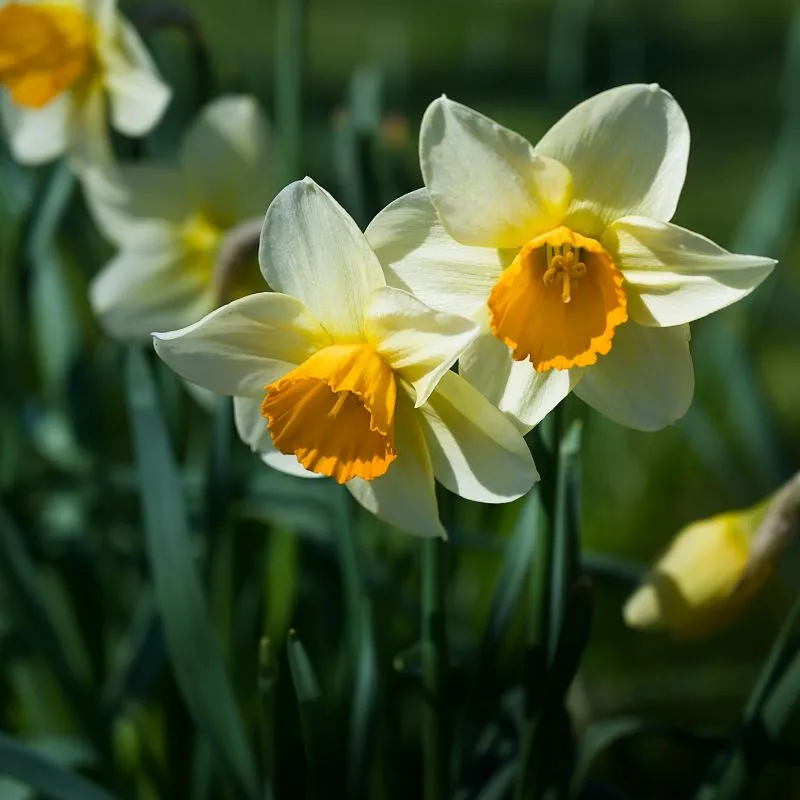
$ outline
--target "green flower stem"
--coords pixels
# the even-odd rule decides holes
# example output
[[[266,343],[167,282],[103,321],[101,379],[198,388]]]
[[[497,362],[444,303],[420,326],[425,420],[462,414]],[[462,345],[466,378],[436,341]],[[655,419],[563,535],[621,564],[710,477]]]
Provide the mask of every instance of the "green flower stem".
[[[436,538],[422,541],[422,590],[421,594],[422,616],[422,680],[425,699],[423,722],[424,800],[442,800],[449,797],[449,774],[450,734],[447,713],[447,699],[446,695],[448,652],[445,623],[445,577],[446,541]]]
[[[306,0],[278,0],[275,30],[276,37],[275,90],[275,109],[276,125],[280,138],[284,176],[285,183],[301,178],[302,128],[302,91],[305,38]]]
[[[275,686],[277,678],[277,663],[270,641],[266,636],[260,640],[258,654],[258,691],[261,709],[262,779],[262,800],[273,800],[275,793]]]
[[[554,658],[559,632],[558,626],[553,625],[553,603],[559,604],[557,592],[563,592],[562,578],[554,574],[564,557],[557,542],[558,529],[563,527],[563,515],[566,492],[561,464],[561,442],[564,426],[563,402],[556,407],[544,425],[548,425],[551,435],[545,456],[537,459],[544,478],[534,490],[538,492],[542,512],[537,518],[542,521],[537,528],[528,580],[528,611],[524,665],[525,715],[521,737],[518,775],[515,796],[519,800],[528,800],[542,796],[546,786],[546,758],[547,722],[545,711],[546,699],[545,691],[547,670]]]
[[[800,616],[800,598],[798,598],[784,621],[743,711],[741,730],[733,748],[721,754],[712,765],[711,773],[695,794],[696,800],[732,800],[744,797],[756,775],[756,771],[772,753],[773,740],[779,735],[797,704],[800,693],[800,653],[793,635]]]

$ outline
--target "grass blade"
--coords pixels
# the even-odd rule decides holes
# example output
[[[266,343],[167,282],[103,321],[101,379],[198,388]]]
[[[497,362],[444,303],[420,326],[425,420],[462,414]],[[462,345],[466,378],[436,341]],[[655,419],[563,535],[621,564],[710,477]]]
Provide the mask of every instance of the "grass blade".
[[[76,774],[55,764],[38,753],[33,748],[14,739],[0,732],[0,774],[11,777],[29,786],[39,793],[55,800],[116,800],[115,796]]]
[[[22,536],[10,515],[0,502],[0,571],[14,600],[13,607],[18,612],[22,629],[31,635],[32,644],[40,648],[54,669],[64,694],[75,710],[77,719],[85,718],[87,708],[91,707],[85,687],[78,676],[79,672],[76,666],[71,663],[58,631],[56,619],[51,612],[41,591],[35,568],[24,547]]]
[[[449,796],[450,734],[447,691],[448,649],[445,615],[446,595],[446,571],[445,564],[447,543],[438,537],[422,540],[422,592],[421,596],[422,614],[422,680],[425,697],[422,723],[423,731],[424,800],[443,800]]]
[[[138,601],[129,628],[124,637],[124,642],[119,663],[107,682],[103,691],[103,705],[105,718],[108,723],[118,715],[126,703],[138,700],[143,697],[165,660],[164,645],[160,622],[154,606],[153,600],[149,592],[143,592]]]
[[[155,599],[161,618],[166,645],[177,683],[188,708],[200,730],[211,742],[216,754],[232,773],[240,787],[251,798],[259,797],[256,770],[228,675],[225,671],[219,646],[213,631],[194,561],[194,552],[188,527],[180,476],[171,451],[151,372],[141,352],[131,348],[126,363],[126,390],[133,430],[134,450],[140,476],[147,552],[154,586]]]
[[[577,758],[572,778],[572,795],[577,797],[596,758],[618,740],[634,736],[649,729],[649,723],[639,718],[628,717],[597,722],[587,729],[581,738],[578,750]]]
[[[302,107],[303,66],[305,50],[306,0],[278,0],[277,6],[275,50],[276,54],[275,71],[275,109],[276,125],[280,138],[284,174],[280,177],[286,182],[302,178],[300,164],[303,144]]]
[[[273,800],[275,793],[275,772],[276,768],[275,745],[275,687],[278,675],[277,668],[277,662],[268,637],[262,637],[259,644],[258,661],[258,682],[257,687],[261,708],[262,769],[263,779],[262,800]]]
[[[347,795],[354,797],[363,795],[372,749],[372,733],[377,716],[378,672],[371,604],[365,591],[361,553],[353,524],[352,503],[349,493],[340,490],[338,507],[341,520],[338,538],[343,587],[345,593],[348,659],[353,677],[348,750]]]
[[[507,546],[491,603],[488,622],[484,633],[481,650],[485,659],[496,653],[522,595],[533,553],[541,506],[536,492],[530,492],[525,499]]]
[[[323,777],[322,758],[322,715],[321,692],[316,674],[306,651],[295,630],[290,630],[288,641],[288,660],[293,684],[298,703],[303,739],[306,756],[306,772],[309,782],[309,792],[312,797],[323,797],[330,788]]]
[[[566,618],[568,601],[578,572],[580,539],[579,521],[580,489],[579,460],[581,441],[581,423],[577,419],[568,429],[559,444],[555,506],[552,510],[553,528],[553,540],[552,563],[550,573],[550,615],[548,653],[548,665],[552,666],[555,660],[559,641]]]
[[[792,636],[800,616],[800,599],[797,599],[775,640],[744,710],[740,734],[735,740],[734,747],[724,752],[714,761],[709,775],[696,794],[697,800],[710,800],[714,798],[735,798],[743,796],[762,763],[766,744],[779,734],[800,697],[800,653]]]

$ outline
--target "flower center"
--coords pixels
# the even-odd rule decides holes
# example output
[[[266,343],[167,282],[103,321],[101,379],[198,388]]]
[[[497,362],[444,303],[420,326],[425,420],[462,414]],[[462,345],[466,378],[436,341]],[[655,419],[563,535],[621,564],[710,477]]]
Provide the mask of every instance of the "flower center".
[[[627,321],[627,302],[622,275],[605,249],[595,240],[576,233],[565,227],[559,227],[532,240],[523,246],[512,263],[501,275],[488,300],[492,330],[495,336],[511,348],[515,360],[529,359],[538,372],[595,364],[598,356],[609,353],[616,327]]]
[[[549,286],[555,281],[561,278],[562,284],[561,298],[563,303],[571,303],[571,295],[572,281],[577,281],[586,275],[586,264],[580,260],[580,248],[573,250],[570,244],[561,245],[561,252],[555,253],[554,248],[548,245],[547,260],[547,268],[542,277],[545,286]]]
[[[93,59],[92,45],[93,31],[90,22],[78,9],[64,5],[26,5],[11,3],[0,8],[0,83],[8,89],[13,100],[18,105],[36,109],[40,109],[91,71]]]
[[[276,448],[286,454],[294,454],[305,469],[334,478],[340,484],[354,477],[370,480],[384,475],[397,455],[394,445],[394,422],[396,399],[395,374],[368,344],[331,345],[319,351],[282,378],[266,387],[262,410]]]
[[[192,251],[205,252],[214,249],[219,242],[221,235],[221,230],[202,213],[198,211],[182,224],[181,233],[186,244]]]

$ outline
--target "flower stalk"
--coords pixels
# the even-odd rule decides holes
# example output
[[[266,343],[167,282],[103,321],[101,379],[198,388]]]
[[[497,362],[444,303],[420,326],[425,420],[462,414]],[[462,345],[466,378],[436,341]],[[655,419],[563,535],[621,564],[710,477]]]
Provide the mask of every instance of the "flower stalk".
[[[422,540],[422,678],[425,701],[423,719],[424,800],[442,800],[450,796],[449,785],[449,770],[450,734],[447,716],[447,680],[448,648],[445,619],[446,572],[445,563],[447,543],[442,539],[437,537]]]
[[[549,744],[555,737],[556,717],[577,665],[588,633],[586,588],[577,584],[580,562],[577,511],[578,488],[575,476],[580,443],[580,425],[576,423],[566,430],[563,405],[559,405],[549,416],[544,438],[549,457],[545,456],[546,472],[539,491],[542,513],[537,518],[542,520],[534,534],[536,539],[529,574],[529,605],[525,667],[525,718],[522,733],[516,794],[517,800],[542,797],[549,786]]]
[[[276,22],[275,107],[276,123],[280,136],[283,159],[284,180],[289,181],[300,177],[300,155],[302,151],[302,72],[305,50],[305,36],[306,0],[278,0]]]

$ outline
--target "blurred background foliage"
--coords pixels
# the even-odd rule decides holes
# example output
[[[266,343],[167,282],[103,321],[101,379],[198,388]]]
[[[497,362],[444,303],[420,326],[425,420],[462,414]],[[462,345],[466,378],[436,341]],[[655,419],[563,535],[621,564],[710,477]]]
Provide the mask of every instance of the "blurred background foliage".
[[[111,253],[90,222],[73,179],[63,166],[24,171],[3,150],[0,174],[0,726],[0,775],[12,760],[20,778],[27,764],[44,796],[109,799],[47,771],[42,764],[60,764],[122,798],[335,797],[420,797],[419,542],[391,531],[351,506],[335,485],[289,478],[262,467],[233,434],[227,402],[210,418],[163,365],[104,338],[91,317],[86,286]],[[296,2],[185,0],[196,30],[168,5],[132,3],[122,8],[139,24],[176,96],[162,125],[142,144],[117,143],[130,158],[170,157],[187,122],[204,101],[221,92],[253,92],[276,122],[275,174],[264,179],[286,181],[309,174],[333,192],[363,226],[388,200],[421,185],[415,141],[423,107],[444,92],[536,140],[567,108],[587,95],[619,83],[654,80],[673,93],[686,112],[694,138],[687,181],[676,221],[736,250],[767,254],[782,260],[774,275],[747,301],[692,326],[697,388],[693,409],[679,424],[654,435],[625,430],[569,401],[567,415],[584,417],[582,462],[583,557],[596,582],[592,637],[568,700],[576,732],[619,717],[730,735],[797,589],[796,556],[790,552],[776,577],[735,625],[710,639],[686,642],[628,631],[620,607],[643,569],[687,521],[759,501],[800,466],[800,213],[800,15],[789,0],[680,0],[661,4],[616,0],[463,0],[457,3],[309,0],[299,21]],[[509,797],[503,771],[517,745],[525,598],[508,563],[519,552],[522,501],[496,510],[463,502],[453,506],[447,597],[453,664],[448,683],[456,730],[453,767],[461,799]],[[585,797],[691,798],[720,746],[713,738],[651,734],[614,742],[593,764]],[[800,791],[800,760],[790,752],[765,764],[751,797],[789,797]],[[8,779],[0,785],[2,799],[34,796]],[[298,21],[305,46],[295,47]]]

